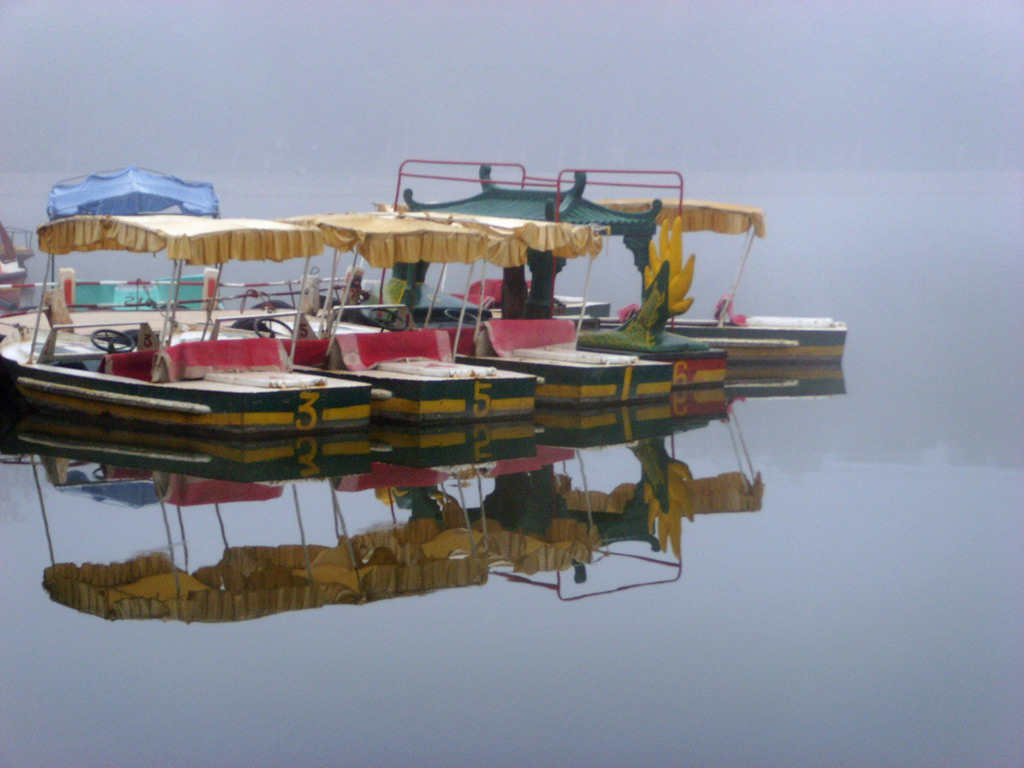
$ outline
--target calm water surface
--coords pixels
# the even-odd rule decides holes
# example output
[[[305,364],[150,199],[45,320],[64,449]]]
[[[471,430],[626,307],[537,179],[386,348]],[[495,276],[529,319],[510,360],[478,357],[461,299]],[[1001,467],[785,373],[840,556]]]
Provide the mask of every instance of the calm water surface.
[[[535,436],[470,435],[478,451],[437,462],[434,475],[393,474],[401,461],[431,465],[428,454],[393,450],[347,466],[345,476],[249,487],[168,489],[161,504],[147,475],[131,489],[95,482],[119,474],[94,462],[17,455],[0,467],[0,766],[231,766],[412,765],[1017,766],[1024,751],[1023,504],[1021,306],[1024,193],[1019,176],[873,176],[688,179],[692,196],[765,205],[770,231],[740,293],[747,313],[833,315],[851,325],[841,385],[825,396],[744,397],[711,417],[609,429],[602,439],[574,437],[554,422]],[[42,579],[52,563],[111,565],[170,550],[178,567],[190,573],[285,544],[297,561],[265,578],[280,588],[315,555],[337,545],[342,524],[355,541],[395,524],[426,539],[459,526],[463,508],[478,519],[482,496],[492,535],[517,524],[551,546],[531,560],[520,550],[482,574],[467,560],[437,579],[446,585],[427,594],[278,612],[243,621],[108,620],[50,598]],[[274,202],[255,180],[213,178],[229,215],[278,215],[360,207],[388,196],[389,182],[349,184],[348,198],[330,198],[324,179]],[[706,271],[695,291],[706,310],[732,278],[735,251],[694,237],[687,244]],[[4,224],[30,227],[53,178],[0,177],[5,209],[21,207],[24,222],[5,214]],[[614,539],[575,570],[565,558],[589,518]],[[629,261],[612,252],[594,291],[626,304],[621,275],[634,277]],[[737,471],[763,482],[762,497],[737,480]],[[376,573],[396,572],[382,551]],[[552,517],[580,524],[554,530]]]

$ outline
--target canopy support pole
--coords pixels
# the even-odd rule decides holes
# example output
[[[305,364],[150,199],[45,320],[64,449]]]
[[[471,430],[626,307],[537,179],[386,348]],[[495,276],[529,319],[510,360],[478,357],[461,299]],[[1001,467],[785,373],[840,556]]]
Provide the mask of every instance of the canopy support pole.
[[[35,323],[29,355],[28,361],[29,365],[35,361],[35,350],[41,322],[41,318],[47,290],[49,283],[49,276],[53,269],[53,254],[48,254],[47,267],[44,276],[39,304],[37,309]]]
[[[474,346],[480,334],[482,321],[482,317],[484,308],[482,299],[486,284],[486,270],[487,264],[486,260],[481,260],[481,280],[480,278],[481,289],[480,295],[481,301],[478,306],[473,336]],[[464,300],[468,302],[468,289]]]
[[[213,309],[218,304],[220,299],[221,277],[224,264],[223,262],[217,266],[216,282],[213,297],[208,300],[207,306],[205,323],[201,337],[201,340],[205,341],[207,332],[210,330]]]
[[[466,308],[466,299],[464,298],[460,312],[458,324],[454,341],[453,357],[456,355],[458,348],[463,325]],[[468,298],[469,289],[475,270],[476,262],[470,264],[469,272],[467,277],[466,286],[463,296]]]
[[[159,338],[158,351],[161,350],[169,344],[173,330],[174,320],[177,306],[181,276],[184,264],[184,260],[176,260],[172,272],[173,298],[165,305],[164,320],[164,324]]]
[[[293,324],[291,343],[289,354],[289,368],[293,367],[300,327],[302,320],[302,306],[300,301],[300,305],[296,310],[295,320]],[[304,267],[302,279],[300,284],[304,289],[309,272],[310,256],[306,256],[304,263]]]
[[[446,270],[448,265],[446,261],[442,265],[440,273],[434,292],[433,292],[424,323],[424,327],[429,327],[432,314],[435,304],[438,292],[442,289],[442,285],[445,278]]]
[[[336,281],[338,268],[340,261],[340,254],[337,248],[333,248],[334,253],[332,263],[332,269],[328,287],[326,305],[324,308],[324,315],[328,322],[328,327],[332,321],[331,318],[331,312],[334,300],[334,292]],[[324,338],[329,337],[325,335]]]
[[[731,309],[731,304],[735,295],[752,247],[755,235],[755,230],[752,225],[750,230],[738,271],[731,289],[724,299],[724,303],[717,319],[719,327],[723,327]]]
[[[579,334],[581,329],[585,313],[593,262],[595,258],[591,257],[588,260],[583,293],[579,315],[576,325],[576,337],[573,342],[573,349],[577,348]]]
[[[354,277],[359,255],[356,251],[353,256],[353,260],[345,281],[340,305],[336,312],[331,311],[329,324],[327,329],[327,335],[323,338],[330,338],[333,334],[335,327],[340,320],[348,303],[349,294],[351,289],[351,284]],[[329,304],[333,299],[329,293],[328,300]]]

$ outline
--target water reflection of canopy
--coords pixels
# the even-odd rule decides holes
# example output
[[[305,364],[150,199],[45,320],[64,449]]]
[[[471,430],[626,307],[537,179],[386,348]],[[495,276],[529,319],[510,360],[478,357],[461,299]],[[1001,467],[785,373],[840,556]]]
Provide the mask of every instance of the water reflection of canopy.
[[[466,215],[377,212],[316,215],[290,218],[285,221],[308,226],[318,226],[323,233],[325,244],[341,252],[356,251],[375,268],[390,268],[400,263],[472,263],[483,259],[504,268],[521,266],[527,263],[527,250],[550,251],[559,258],[598,255],[602,246],[602,237],[591,227],[561,223]]]
[[[760,511],[764,487],[760,475],[749,481],[741,472],[729,472],[710,477],[685,480],[683,484],[688,492],[686,508],[676,510],[692,521],[697,514]],[[637,483],[622,483],[608,493],[595,490],[584,491],[570,488],[559,492],[565,498],[569,511],[578,513],[583,511],[602,512],[621,514],[637,489]]]
[[[174,567],[165,553],[157,553],[110,565],[59,563],[44,570],[43,584],[53,600],[83,612],[109,619],[162,619],[189,622],[225,622],[252,619],[279,613],[338,604],[353,604],[486,582],[487,566],[481,559],[447,559],[400,563],[382,552],[361,568],[353,569],[346,547],[284,545],[273,547],[235,547],[227,549],[219,564],[198,569],[193,575]]]
[[[512,565],[516,571],[529,574],[542,570],[564,570],[576,562],[588,562],[597,543],[596,534],[572,519],[555,520],[544,538],[503,530],[499,524],[489,521],[486,539],[479,521],[471,534],[464,528],[440,527],[435,519],[415,519],[403,526],[372,531],[340,540],[337,546],[300,545],[228,547],[219,563],[190,573],[174,567],[165,553],[154,553],[109,565],[58,563],[44,570],[43,585],[53,600],[82,612],[110,619],[159,619],[198,622],[242,621],[283,612],[338,604],[357,604],[445,589],[486,583],[489,565]]]
[[[40,249],[52,255],[101,250],[119,250],[142,253],[154,253],[166,249],[168,258],[192,265],[219,265],[231,260],[244,261],[281,261],[320,254],[323,250],[323,237],[318,228],[277,221],[253,219],[216,219],[181,215],[103,216],[79,215],[41,225],[37,232]]]

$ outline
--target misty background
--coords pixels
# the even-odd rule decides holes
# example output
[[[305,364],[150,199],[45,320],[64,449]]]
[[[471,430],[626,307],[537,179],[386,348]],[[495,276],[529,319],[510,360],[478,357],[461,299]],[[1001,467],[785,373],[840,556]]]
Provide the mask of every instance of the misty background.
[[[557,2],[51,2],[7,0],[0,6],[0,171],[82,174],[134,164],[180,173],[365,171],[391,174],[405,157],[488,159],[519,162],[539,171],[574,166],[669,168],[685,171],[1000,170],[1024,168],[1024,7],[1018,2]]]

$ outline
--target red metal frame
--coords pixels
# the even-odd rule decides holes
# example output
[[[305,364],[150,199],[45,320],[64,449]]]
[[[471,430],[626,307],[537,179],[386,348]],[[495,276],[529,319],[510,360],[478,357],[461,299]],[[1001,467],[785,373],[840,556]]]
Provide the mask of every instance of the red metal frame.
[[[500,168],[513,168],[519,171],[519,181],[493,181],[493,183],[518,184],[520,188],[533,187],[547,187],[556,189],[555,221],[558,221],[558,209],[561,203],[563,182],[567,174],[582,172],[588,174],[588,186],[622,187],[626,188],[678,190],[679,210],[681,216],[684,191],[684,178],[678,171],[666,170],[641,170],[590,168],[569,168],[561,170],[555,179],[529,175],[522,164],[515,163],[415,159],[407,159],[400,164],[393,207],[398,207],[403,179],[416,178],[435,180],[481,183],[479,176],[464,177],[407,171],[407,166],[414,165],[456,167],[468,166],[477,168],[482,165]],[[672,177],[676,183],[649,183],[594,180],[593,174],[606,174],[624,176],[653,176]]]
[[[515,168],[520,170],[519,186],[524,189],[528,180],[532,177],[527,176],[525,166],[517,163],[496,163],[465,161],[430,160],[422,159],[407,159],[400,164],[394,199],[394,207],[397,211],[403,178],[418,178],[436,180],[481,183],[479,176],[473,177],[459,177],[409,172],[405,170],[409,164],[452,166],[470,166],[479,168],[482,164],[494,167]],[[508,182],[493,182],[497,183],[510,183]]]
[[[562,196],[563,177],[567,174],[586,173],[588,186],[597,186],[620,187],[639,189],[678,189],[679,212],[682,216],[682,206],[684,187],[684,181],[682,176],[678,171],[662,170],[631,170],[588,168],[569,168],[560,171],[555,181],[556,191],[555,221],[559,220],[559,212]],[[641,184],[634,182],[619,182],[594,180],[591,174],[612,174],[642,176],[672,176],[678,180],[678,184]]]
[[[680,580],[682,575],[682,558],[675,562],[619,552],[605,551],[605,556],[615,556],[635,559],[658,565],[671,567],[675,569],[675,575],[670,578],[620,585],[620,586],[579,595],[565,595],[562,591],[562,572],[557,570],[555,583],[546,582],[514,573],[509,573],[498,571],[491,571],[492,575],[503,577],[508,581],[543,588],[555,592],[560,601],[571,602],[587,598],[611,594],[638,588],[663,584],[673,583]]]

